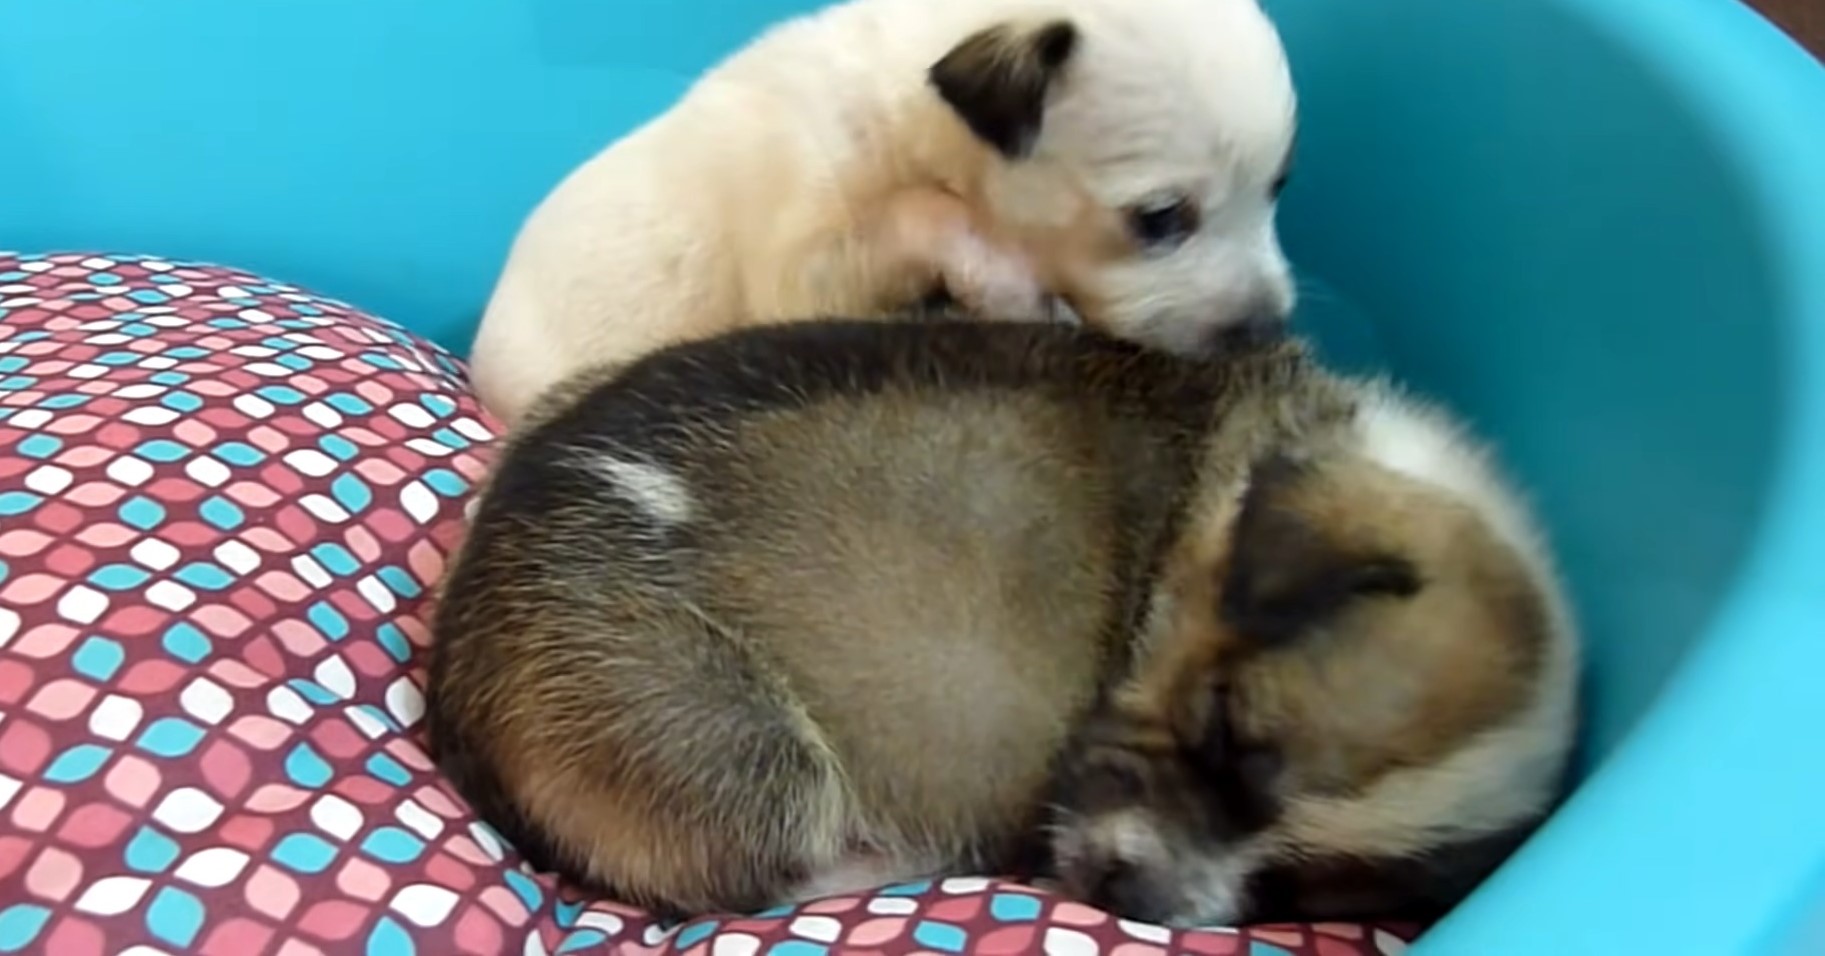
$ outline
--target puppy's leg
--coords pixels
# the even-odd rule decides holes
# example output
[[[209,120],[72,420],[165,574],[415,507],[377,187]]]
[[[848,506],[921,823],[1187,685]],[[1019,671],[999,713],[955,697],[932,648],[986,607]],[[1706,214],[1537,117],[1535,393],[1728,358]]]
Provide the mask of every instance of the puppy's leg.
[[[938,251],[943,258],[944,285],[964,308],[986,319],[1021,321],[1051,321],[1059,318],[1054,301],[1039,282],[1028,262],[1017,253],[1000,248],[976,233],[963,233],[953,238],[949,244]]]
[[[905,263],[907,269],[931,274],[966,309],[984,318],[1020,321],[1036,321],[1056,318],[1053,303],[1031,263],[1018,251],[995,242],[976,226],[967,204],[955,196],[936,189],[913,189],[900,192],[888,203],[884,240],[891,255]]]
[[[996,243],[974,225],[968,207],[955,196],[937,189],[910,189],[893,195],[882,207],[849,213],[796,242],[770,243],[766,254],[748,258],[742,285],[749,310],[761,321],[793,320],[812,315],[886,314],[904,310],[940,287],[967,310],[983,318],[1028,321],[1053,318],[1052,302],[1031,266],[1019,252]]]

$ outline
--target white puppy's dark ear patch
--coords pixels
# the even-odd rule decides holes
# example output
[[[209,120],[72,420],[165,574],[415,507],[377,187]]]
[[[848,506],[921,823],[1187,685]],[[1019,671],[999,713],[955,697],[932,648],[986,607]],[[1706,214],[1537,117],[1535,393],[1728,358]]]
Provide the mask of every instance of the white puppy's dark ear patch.
[[[975,134],[1009,158],[1022,158],[1030,152],[1042,126],[1048,95],[1058,76],[1078,46],[1078,28],[1068,20],[1056,20],[1034,25],[1006,23],[984,29],[964,39],[931,67],[927,77],[938,92]]]

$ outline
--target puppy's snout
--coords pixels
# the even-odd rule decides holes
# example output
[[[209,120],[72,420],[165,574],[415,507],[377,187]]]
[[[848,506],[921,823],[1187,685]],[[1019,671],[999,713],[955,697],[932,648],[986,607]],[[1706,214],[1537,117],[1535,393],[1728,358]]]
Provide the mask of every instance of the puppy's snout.
[[[1086,862],[1073,881],[1081,888],[1081,897],[1092,905],[1132,920],[1150,923],[1163,923],[1172,916],[1167,889],[1163,881],[1135,862],[1114,855]]]
[[[1206,334],[1200,350],[1206,355],[1217,356],[1255,349],[1276,343],[1288,334],[1288,317],[1285,311],[1269,304],[1264,304],[1245,311],[1238,319],[1215,328]]]

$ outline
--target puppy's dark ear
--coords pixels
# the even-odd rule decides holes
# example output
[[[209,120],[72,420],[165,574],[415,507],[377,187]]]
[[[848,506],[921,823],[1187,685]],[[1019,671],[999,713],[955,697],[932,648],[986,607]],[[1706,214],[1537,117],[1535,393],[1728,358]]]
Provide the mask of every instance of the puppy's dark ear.
[[[1410,560],[1352,539],[1347,529],[1325,527],[1319,513],[1330,510],[1310,507],[1323,492],[1310,483],[1313,477],[1300,465],[1278,457],[1255,466],[1234,528],[1231,552],[1222,592],[1222,615],[1248,641],[1270,644],[1293,639],[1356,600],[1371,597],[1410,597],[1419,591],[1423,582]]]
[[[1029,154],[1042,126],[1049,91],[1078,46],[1078,30],[1072,22],[1057,19],[1037,26],[1007,23],[985,29],[967,37],[930,68],[928,78],[936,90],[976,135],[1013,160]]]

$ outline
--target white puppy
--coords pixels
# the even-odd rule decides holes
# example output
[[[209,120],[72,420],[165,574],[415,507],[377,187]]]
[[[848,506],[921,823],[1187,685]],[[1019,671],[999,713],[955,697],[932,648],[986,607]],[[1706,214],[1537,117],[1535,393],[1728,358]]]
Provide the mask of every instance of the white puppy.
[[[480,327],[471,364],[483,404],[512,424],[537,394],[579,366],[632,359],[667,344],[753,324],[833,314],[878,314],[944,290],[976,313],[1015,320],[1051,318],[1054,303],[1119,336],[1185,353],[1199,351],[1223,326],[1284,318],[1293,304],[1292,282],[1272,222],[1294,139],[1295,97],[1279,37],[1255,0],[853,0],[776,26],[701,78],[675,107],[613,144],[572,173],[534,212],[518,237]]]

